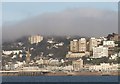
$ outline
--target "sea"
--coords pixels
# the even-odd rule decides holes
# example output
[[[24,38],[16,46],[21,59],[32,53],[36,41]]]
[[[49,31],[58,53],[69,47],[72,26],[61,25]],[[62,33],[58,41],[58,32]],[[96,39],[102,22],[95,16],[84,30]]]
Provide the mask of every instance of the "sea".
[[[119,82],[120,78],[120,76],[2,76],[4,77],[0,77],[2,78],[2,82]]]

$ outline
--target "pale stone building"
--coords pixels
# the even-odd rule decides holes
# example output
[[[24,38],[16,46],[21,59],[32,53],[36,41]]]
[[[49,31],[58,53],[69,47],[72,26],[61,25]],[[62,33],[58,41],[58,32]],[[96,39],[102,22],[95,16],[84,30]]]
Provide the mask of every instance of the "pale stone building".
[[[79,38],[79,52],[86,52],[86,39],[85,38],[81,38],[80,40]]]
[[[43,39],[43,37],[39,35],[33,35],[35,36],[30,36],[28,39],[31,44],[38,43],[42,41]]]
[[[89,44],[89,51],[93,51],[93,47],[97,47],[98,43],[97,45],[97,39],[92,37],[91,39],[90,37]]]
[[[76,71],[81,71],[79,70],[83,69],[83,60],[81,59],[73,61],[72,60],[73,70]]]
[[[79,44],[77,39],[72,40],[74,41],[70,41],[70,51],[73,52],[79,52]]]

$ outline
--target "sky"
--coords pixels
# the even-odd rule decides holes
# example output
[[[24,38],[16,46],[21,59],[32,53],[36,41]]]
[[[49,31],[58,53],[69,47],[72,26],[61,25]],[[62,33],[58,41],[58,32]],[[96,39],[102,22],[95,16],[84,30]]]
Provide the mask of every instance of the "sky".
[[[2,22],[0,22],[0,25],[3,25],[2,30],[3,28],[3,39],[15,39],[25,35],[35,34],[39,33],[45,35],[53,35],[51,34],[58,35],[83,35],[81,36],[87,35],[94,36],[99,36],[106,35],[106,33],[111,33],[112,31],[117,32],[117,21],[118,3],[116,2],[3,2],[2,5]],[[84,32],[90,30],[88,29],[92,30],[87,33],[82,33]],[[15,30],[16,32],[13,31]]]
[[[15,22],[20,21],[34,16],[47,12],[57,12],[62,11],[67,9],[78,8],[96,8],[100,9],[109,10],[117,11],[117,3],[113,2],[90,2],[92,3],[88,2],[66,2],[68,3],[63,2],[57,3],[59,2],[38,2],[40,3],[34,2],[4,2],[2,6],[3,20],[2,19],[3,23],[3,24],[8,22],[12,22],[17,23]]]

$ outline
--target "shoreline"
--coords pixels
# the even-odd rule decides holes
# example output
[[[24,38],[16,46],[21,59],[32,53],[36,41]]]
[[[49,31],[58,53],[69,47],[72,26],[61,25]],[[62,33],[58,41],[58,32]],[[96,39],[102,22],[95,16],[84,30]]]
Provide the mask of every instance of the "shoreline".
[[[0,76],[120,76],[120,73],[118,72],[27,72],[21,71],[23,72],[15,72],[17,73],[12,72],[0,73]]]

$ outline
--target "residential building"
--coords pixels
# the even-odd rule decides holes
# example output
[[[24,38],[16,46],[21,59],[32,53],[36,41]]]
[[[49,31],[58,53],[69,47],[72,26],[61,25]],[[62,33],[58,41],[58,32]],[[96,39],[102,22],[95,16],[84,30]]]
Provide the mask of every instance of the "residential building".
[[[98,47],[93,47],[93,58],[99,58],[104,57],[108,57],[108,47],[100,46]]]
[[[89,51],[93,51],[93,47],[97,47],[98,43],[97,45],[97,39],[93,37],[91,39],[90,37],[89,44]]]
[[[79,52],[86,52],[86,39],[85,38],[81,38],[80,40],[79,38]]]
[[[69,65],[62,68],[64,71],[72,71],[73,70],[73,66],[71,65]]]
[[[72,40],[74,41],[70,41],[70,51],[73,52],[79,52],[79,44],[77,39]]]
[[[108,48],[115,47],[115,42],[113,41],[103,41],[103,46],[110,47]]]
[[[99,65],[90,65],[89,68],[90,71],[98,71],[107,72],[112,71],[113,72],[118,70],[119,65],[117,64],[112,64],[106,63],[102,63]]]
[[[83,60],[81,59],[77,60],[72,61],[73,69],[75,71],[79,71],[83,69]]]
[[[43,39],[43,37],[39,35],[33,35],[35,36],[30,36],[28,39],[31,44],[38,43],[42,41]]]

